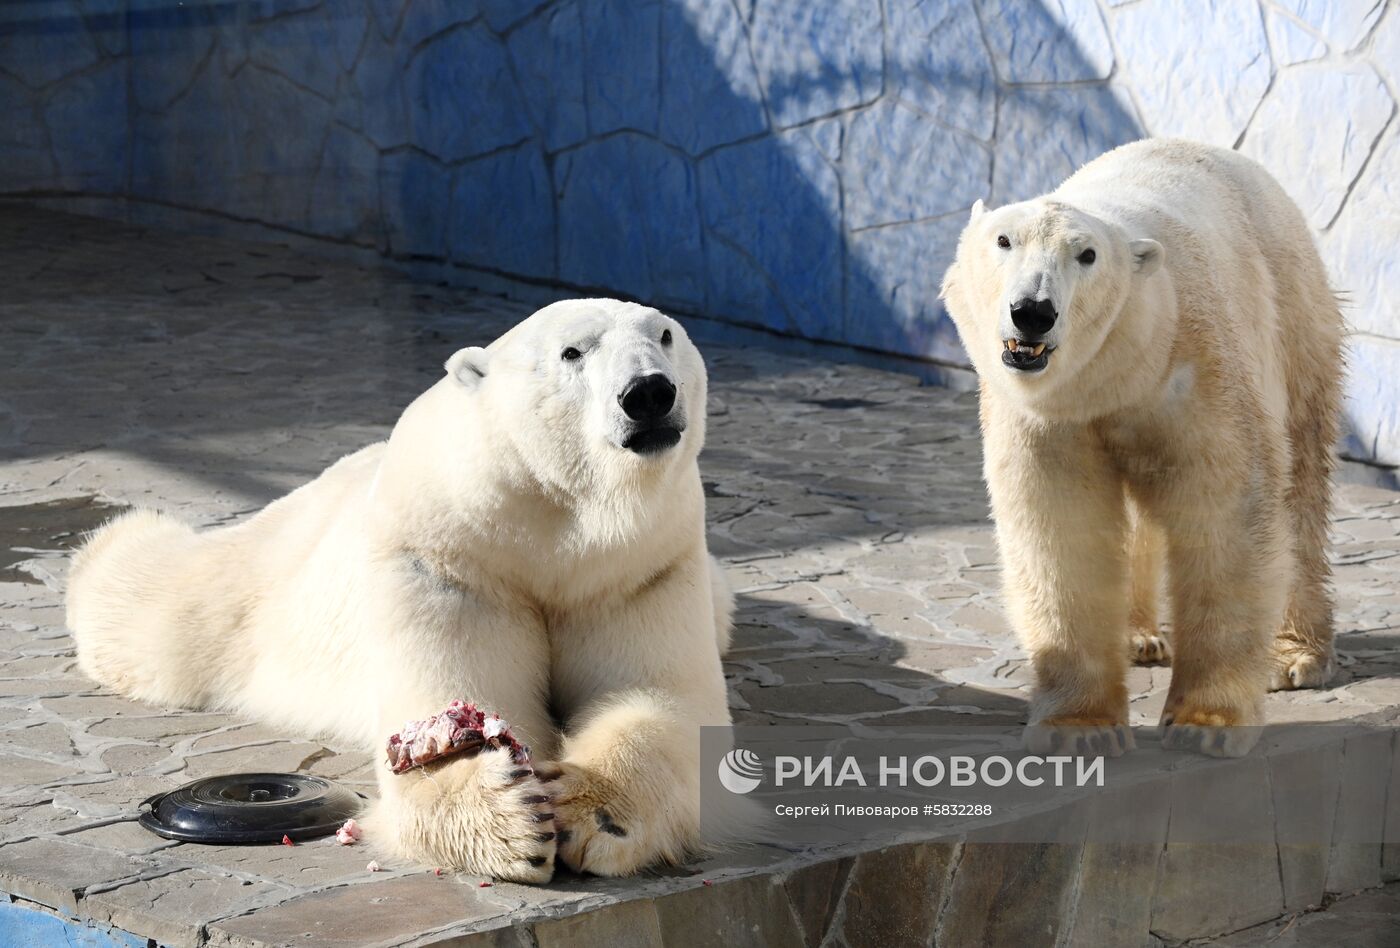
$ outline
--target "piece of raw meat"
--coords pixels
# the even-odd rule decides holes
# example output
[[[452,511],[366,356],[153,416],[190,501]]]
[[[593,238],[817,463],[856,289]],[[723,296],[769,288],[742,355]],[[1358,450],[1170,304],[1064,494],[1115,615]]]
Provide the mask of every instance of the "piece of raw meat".
[[[513,760],[523,766],[529,767],[529,749],[514,738],[507,723],[497,715],[489,715],[469,702],[454,700],[445,710],[429,718],[406,723],[401,731],[389,736],[386,749],[389,766],[393,772],[399,774],[445,756],[461,753],[473,755],[485,750],[504,749],[510,753]]]
[[[335,835],[338,842],[342,845],[353,845],[362,837],[363,833],[356,820],[350,818],[337,830]]]

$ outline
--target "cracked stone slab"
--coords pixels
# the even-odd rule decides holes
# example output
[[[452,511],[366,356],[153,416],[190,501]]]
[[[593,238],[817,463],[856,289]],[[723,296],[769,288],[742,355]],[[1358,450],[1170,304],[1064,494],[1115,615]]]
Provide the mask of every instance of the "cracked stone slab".
[[[134,876],[151,866],[146,861],[119,853],[90,848],[56,839],[34,839],[0,847],[0,890],[43,905],[73,913],[77,911],[79,897],[92,886]]]
[[[215,871],[221,870],[236,877],[263,880],[293,891],[312,890],[331,885],[368,881],[367,863],[377,855],[366,845],[341,846],[332,836],[291,846],[215,846],[182,844],[167,853],[168,860]],[[396,866],[390,859],[380,857],[386,868],[392,870]]]
[[[88,894],[83,901],[84,911],[91,918],[125,930],[139,932],[173,948],[197,948],[205,942],[205,925],[210,921],[242,913],[249,908],[288,895],[287,890],[264,882],[214,875],[196,870],[182,870],[118,886],[109,890]]]
[[[503,915],[507,910],[473,885],[424,873],[372,885],[344,885],[208,925],[209,944],[231,948],[258,948],[286,943],[290,939],[307,948],[349,948],[374,944],[397,944],[459,924]]]

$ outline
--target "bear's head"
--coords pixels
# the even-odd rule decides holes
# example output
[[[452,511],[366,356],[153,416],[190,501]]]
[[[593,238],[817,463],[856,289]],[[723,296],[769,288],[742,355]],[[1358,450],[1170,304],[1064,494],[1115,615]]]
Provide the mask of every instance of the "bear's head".
[[[697,457],[704,440],[707,381],[703,360],[679,322],[650,307],[607,299],[564,300],[541,309],[486,347],[459,350],[444,364],[450,381],[468,391],[488,415],[504,423],[495,428],[539,481],[575,494],[591,483],[606,489],[656,476]]]
[[[976,370],[987,385],[1009,393],[1019,402],[1033,408],[1059,402],[1071,379],[1083,381],[1128,302],[1163,262],[1164,250],[1157,241],[1124,233],[1120,227],[1059,201],[1042,198],[988,210],[976,201],[941,292]]]

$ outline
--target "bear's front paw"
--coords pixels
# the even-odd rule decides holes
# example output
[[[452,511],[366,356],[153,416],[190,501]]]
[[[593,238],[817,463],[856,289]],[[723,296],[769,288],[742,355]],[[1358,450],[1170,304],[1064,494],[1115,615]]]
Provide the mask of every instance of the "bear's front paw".
[[[392,779],[415,782],[401,797],[380,805],[384,818],[367,830],[370,839],[390,844],[398,853],[421,863],[523,883],[546,883],[553,877],[557,844],[555,815],[550,794],[533,772],[501,751],[488,751],[475,758],[450,758]]]
[[[1059,716],[1047,718],[1027,726],[1023,733],[1023,744],[1029,752],[1040,755],[1059,754],[1074,756],[1102,756],[1117,757],[1135,748],[1135,740],[1127,724],[1110,719],[1091,719],[1080,717]]]
[[[569,764],[542,765],[537,768],[552,796],[558,837],[558,862],[575,872],[606,876],[628,876],[668,857],[655,829],[647,826],[631,804],[608,782]]]
[[[1261,735],[1262,727],[1254,723],[1251,716],[1228,710],[1183,707],[1176,710],[1167,710],[1162,717],[1162,744],[1165,749],[1187,751],[1215,757],[1244,757],[1255,746]]]
[[[1321,688],[1330,680],[1335,668],[1335,652],[1330,643],[1324,646],[1313,646],[1281,638],[1275,643],[1272,669],[1269,686],[1270,691]]]
[[[1169,665],[1171,661],[1171,649],[1167,637],[1159,632],[1152,632],[1141,630],[1134,630],[1129,636],[1129,647],[1131,660],[1138,665]]]

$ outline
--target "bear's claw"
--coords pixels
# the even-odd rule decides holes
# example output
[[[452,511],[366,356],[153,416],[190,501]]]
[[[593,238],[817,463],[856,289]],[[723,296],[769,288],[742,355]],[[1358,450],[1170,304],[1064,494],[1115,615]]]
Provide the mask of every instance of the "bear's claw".
[[[1073,756],[1102,756],[1117,757],[1135,748],[1135,739],[1129,727],[1123,723],[1109,721],[1101,723],[1069,722],[1059,723],[1052,718],[1026,726],[1023,735],[1023,744],[1028,751],[1037,754],[1067,754]]]
[[[397,855],[418,863],[522,883],[547,883],[554,873],[558,831],[554,799],[533,776],[515,777],[518,767],[507,750],[490,750],[472,757],[453,755],[393,778],[397,792],[382,798],[372,816],[371,837],[393,849]]]
[[[632,819],[618,815],[618,808],[626,805],[618,796],[573,768],[565,768],[558,779],[558,789],[553,791],[558,815],[557,858],[559,863],[575,872],[611,876],[628,876],[656,861],[658,854],[647,845],[651,833],[633,833]]]
[[[1249,715],[1226,709],[1215,710],[1183,708],[1179,706],[1165,711],[1160,721],[1163,747],[1169,750],[1187,751],[1214,757],[1241,757],[1247,755],[1261,737],[1263,726],[1247,723],[1254,718]]]
[[[1329,645],[1325,651],[1291,643],[1280,643],[1275,647],[1274,666],[1270,674],[1269,691],[1321,688],[1326,685],[1335,670],[1335,653]]]
[[[553,810],[551,796],[535,793],[522,795],[519,801],[532,809],[524,818],[528,828],[521,825],[514,840],[502,841],[505,849],[514,860],[505,869],[491,873],[499,878],[517,882],[538,883],[548,882],[553,876],[558,845],[557,841],[556,816]]]
[[[1162,746],[1166,749],[1192,752],[1214,757],[1226,757],[1230,758],[1246,756],[1258,741],[1261,729],[1257,726],[1211,726],[1188,724],[1169,724],[1162,731]]]
[[[1135,664],[1140,665],[1170,665],[1172,656],[1170,644],[1167,638],[1159,633],[1133,632],[1130,636],[1130,653]]]

